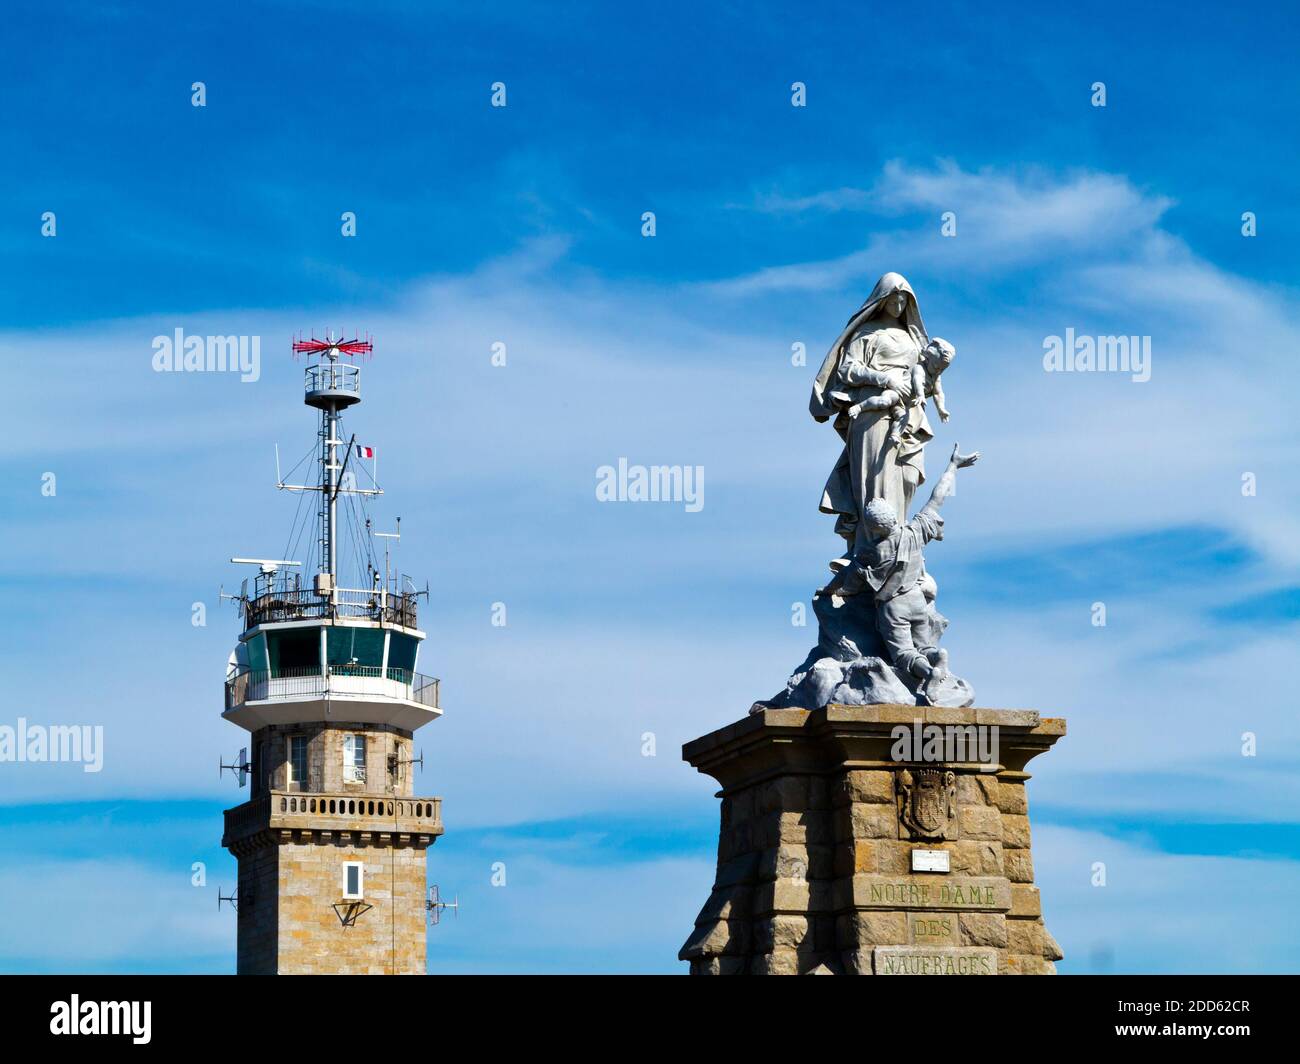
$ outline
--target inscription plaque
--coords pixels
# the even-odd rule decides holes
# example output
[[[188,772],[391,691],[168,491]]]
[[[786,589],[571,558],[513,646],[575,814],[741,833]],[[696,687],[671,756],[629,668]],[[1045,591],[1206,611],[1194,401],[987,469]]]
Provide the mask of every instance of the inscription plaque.
[[[941,912],[908,912],[908,943],[912,945],[925,946],[955,946],[960,944],[958,917],[957,913]]]
[[[894,876],[859,874],[853,877],[853,905],[861,909],[879,909],[975,911],[1008,911],[1011,907],[1010,882],[1004,878],[954,875],[937,878],[918,876]]]
[[[876,975],[996,975],[998,971],[997,949],[989,947],[924,946],[876,946],[873,952],[874,969]]]

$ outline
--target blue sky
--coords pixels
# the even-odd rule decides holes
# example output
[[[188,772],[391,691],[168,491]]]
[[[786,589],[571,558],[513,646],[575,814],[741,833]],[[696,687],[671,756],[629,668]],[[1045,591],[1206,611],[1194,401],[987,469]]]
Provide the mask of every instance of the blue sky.
[[[352,429],[381,449],[382,517],[403,517],[402,567],[431,581],[422,669],[442,676],[446,717],[417,735],[427,760],[419,787],[443,796],[447,834],[431,852],[431,878],[466,904],[430,935],[433,971],[681,971],[675,955],[710,887],[717,811],[711,784],[678,761],[679,743],[732,721],[779,688],[814,638],[789,622],[838,544],[816,504],[837,440],[806,416],[807,390],[823,351],[884,270],[909,276],[930,329],[958,348],[931,465],[956,439],[985,453],[949,506],[948,538],[933,553],[954,667],[974,684],[979,705],[1036,708],[1071,725],[1029,786],[1046,916],[1072,971],[1294,971],[1300,936],[1289,910],[1300,883],[1300,733],[1291,674],[1300,609],[1294,480],[1299,218],[1287,153],[1297,130],[1296,15],[1273,6],[1093,5],[1072,13],[1030,5],[915,5],[897,14],[820,4],[816,20],[786,5],[249,5],[235,14],[142,5],[41,5],[12,12],[0,115],[11,164],[0,171],[7,438],[0,517],[5,524],[2,721],[103,724],[105,769],[0,764],[0,903],[28,918],[0,934],[0,970],[233,971],[234,921],[215,901],[235,876],[219,846],[220,810],[240,797],[215,766],[244,742],[220,717],[221,681],[237,622],[215,593],[242,577],[225,559],[282,551],[295,501],[274,492],[273,445],[301,454],[314,432],[287,343],[293,332],[358,327],[378,342]],[[174,331],[262,336],[261,379],[153,373],[151,340]],[[704,466],[705,508],[597,503],[594,470],[619,460]],[[1152,380],[1043,372],[1042,339],[1065,332],[1151,336]],[[957,213],[957,237],[939,236],[942,212]],[[190,887],[192,862],[208,864],[207,887]],[[340,236],[341,212],[357,213],[357,237]],[[807,83],[807,107],[790,106],[793,81]],[[207,107],[190,106],[192,82],[206,82]],[[507,886],[488,885],[495,861],[507,862]],[[1107,863],[1108,886],[1090,886],[1094,862]],[[1107,107],[1090,106],[1093,82],[1106,83]]]

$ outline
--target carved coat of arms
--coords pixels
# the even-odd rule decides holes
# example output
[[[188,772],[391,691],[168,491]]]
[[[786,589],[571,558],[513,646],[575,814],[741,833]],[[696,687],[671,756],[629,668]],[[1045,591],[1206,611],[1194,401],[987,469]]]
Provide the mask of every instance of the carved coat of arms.
[[[956,779],[954,771],[927,769],[903,770],[899,776],[898,798],[900,823],[907,837],[923,839],[955,839],[957,835],[956,794]]]

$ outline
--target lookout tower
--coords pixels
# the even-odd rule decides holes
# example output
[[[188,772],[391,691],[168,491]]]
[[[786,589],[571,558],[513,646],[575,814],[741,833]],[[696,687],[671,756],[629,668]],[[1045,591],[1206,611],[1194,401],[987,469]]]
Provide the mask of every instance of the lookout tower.
[[[281,559],[231,559],[258,566],[251,591],[246,580],[237,596],[244,628],[228,663],[223,717],[251,733],[251,758],[235,765],[241,786],[251,780],[250,800],[226,812],[223,845],[238,859],[238,973],[424,974],[426,969],[426,850],[442,832],[439,798],[414,795],[413,732],[441,715],[438,681],[416,671],[422,640],[416,610],[420,591],[391,564],[398,533],[373,531],[366,507],[379,494],[374,450],[343,434],[343,413],[361,401],[359,357],[371,354],[371,341],[326,339],[297,340],[293,352],[307,356],[304,403],[319,411],[318,439],[294,469],[315,469],[314,483],[286,483],[277,470],[278,488],[300,494],[299,510]],[[310,557],[309,568],[293,556],[300,549]]]

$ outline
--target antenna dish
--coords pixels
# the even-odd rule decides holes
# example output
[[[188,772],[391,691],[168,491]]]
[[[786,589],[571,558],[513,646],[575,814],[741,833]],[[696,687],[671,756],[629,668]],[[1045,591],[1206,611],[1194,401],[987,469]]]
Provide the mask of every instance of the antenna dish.
[[[435,884],[428,888],[428,893],[426,901],[426,908],[430,924],[435,925],[439,924],[442,910],[451,909],[454,916],[458,916],[459,903],[457,894],[453,901],[449,903],[441,900],[439,886]]]
[[[248,775],[251,769],[247,759],[247,748],[241,748],[233,764],[226,764],[219,759],[219,773],[229,770],[236,776],[240,789],[246,785]]]

